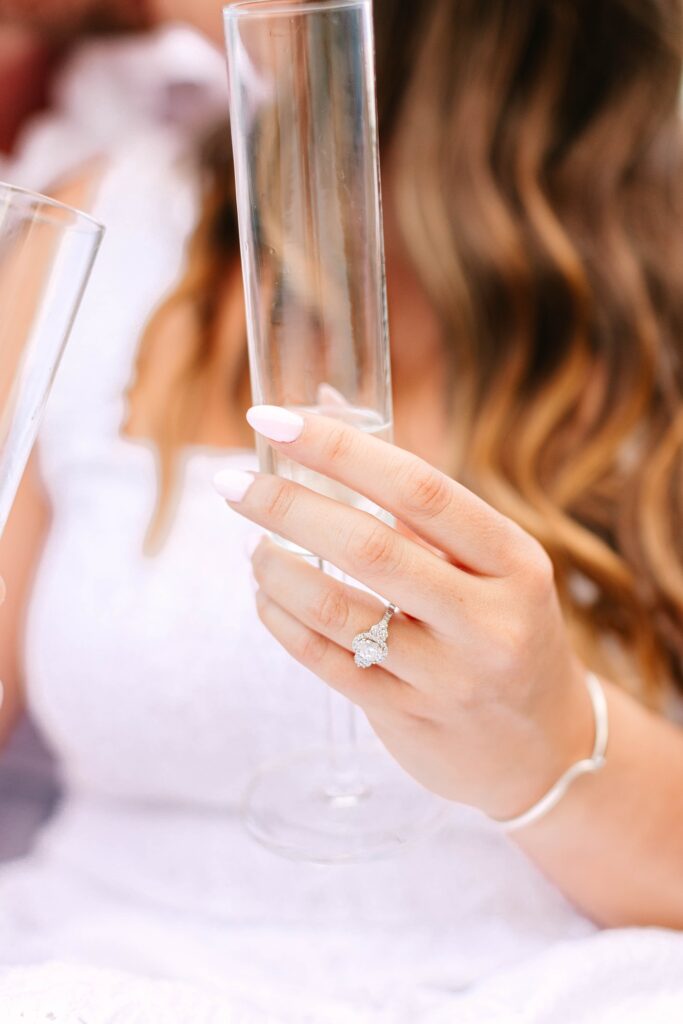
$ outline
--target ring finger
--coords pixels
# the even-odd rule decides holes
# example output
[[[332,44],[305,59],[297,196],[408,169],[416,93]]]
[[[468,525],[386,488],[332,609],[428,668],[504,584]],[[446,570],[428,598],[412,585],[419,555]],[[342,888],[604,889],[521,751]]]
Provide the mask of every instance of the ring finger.
[[[252,562],[256,582],[265,594],[306,626],[351,652],[353,639],[358,633],[366,631],[381,619],[387,608],[370,593],[343,583],[322,572],[300,556],[291,553],[264,537],[253,553]],[[429,668],[433,653],[432,646],[434,642],[428,629],[421,624],[398,613],[392,619],[389,652],[382,668],[414,686]]]

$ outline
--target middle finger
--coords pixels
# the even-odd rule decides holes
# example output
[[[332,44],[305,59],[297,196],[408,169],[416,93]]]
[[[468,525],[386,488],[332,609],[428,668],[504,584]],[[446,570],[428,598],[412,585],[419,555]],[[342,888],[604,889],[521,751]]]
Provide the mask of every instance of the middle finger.
[[[371,594],[333,578],[305,560],[265,538],[254,550],[252,561],[255,578],[262,592],[307,626],[351,653],[353,639],[359,633],[367,631],[384,616],[385,606]],[[415,620],[409,620],[399,613],[391,618],[389,652],[382,668],[414,686],[423,676],[433,670],[438,659],[435,649],[435,641],[429,629]]]
[[[451,632],[459,605],[475,592],[476,578],[456,571],[451,565],[366,512],[347,506],[298,484],[278,477],[229,469],[218,473],[214,479],[215,486],[234,510],[304,549],[309,550],[394,603],[410,615],[440,630]]]

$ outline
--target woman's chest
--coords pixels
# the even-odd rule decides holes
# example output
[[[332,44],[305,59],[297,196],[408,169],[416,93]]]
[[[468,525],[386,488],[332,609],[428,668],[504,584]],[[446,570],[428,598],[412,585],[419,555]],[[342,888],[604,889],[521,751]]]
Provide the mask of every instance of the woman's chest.
[[[150,453],[121,443],[119,451],[87,464],[68,467],[59,492],[53,527],[35,584],[27,625],[26,654],[28,698],[33,712],[61,760],[72,784],[116,796],[219,803],[238,798],[249,774],[261,760],[320,741],[324,724],[323,686],[296,663],[273,640],[256,617],[247,545],[254,528],[233,514],[216,496],[209,481],[218,460],[197,455],[189,466],[169,537],[157,557],[144,556],[141,544],[153,502]],[[230,459],[249,466],[252,456],[241,455]]]

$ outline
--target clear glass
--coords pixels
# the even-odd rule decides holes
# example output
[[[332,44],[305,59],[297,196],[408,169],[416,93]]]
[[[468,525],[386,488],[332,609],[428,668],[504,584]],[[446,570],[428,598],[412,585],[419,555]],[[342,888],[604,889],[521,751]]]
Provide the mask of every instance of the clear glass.
[[[38,429],[41,415],[105,229],[89,216],[60,203],[18,187],[0,183],[0,534],[4,528]]]
[[[340,419],[385,440],[392,440],[392,409],[374,70],[374,44],[371,0],[318,0],[309,3],[284,0],[250,0],[225,7],[233,140],[252,385],[254,402],[317,412]],[[435,816],[436,804],[380,750],[357,749],[355,711],[349,703],[331,694],[328,745],[262,771],[246,795],[245,814],[249,829],[263,842],[289,856],[325,861],[360,859],[382,855],[414,839]],[[288,478],[390,521],[388,516],[367,499],[283,457],[258,438],[261,470]]]

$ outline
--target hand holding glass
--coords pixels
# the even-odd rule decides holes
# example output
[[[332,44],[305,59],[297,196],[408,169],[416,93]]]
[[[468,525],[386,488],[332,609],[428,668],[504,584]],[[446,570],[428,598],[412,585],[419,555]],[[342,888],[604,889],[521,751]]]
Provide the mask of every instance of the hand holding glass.
[[[370,0],[319,0],[310,3],[285,0],[247,0],[225,8],[231,99],[231,117],[254,404],[276,405],[334,416],[389,441],[392,437],[392,411],[373,55],[372,7]],[[330,739],[327,747],[263,771],[251,787],[245,806],[247,825],[260,840],[289,856],[329,861],[376,857],[408,842],[435,816],[430,798],[379,751],[356,748],[354,708],[332,692],[330,699]],[[283,476],[376,515],[387,515],[359,495],[273,452],[262,438],[257,439],[262,471]]]

